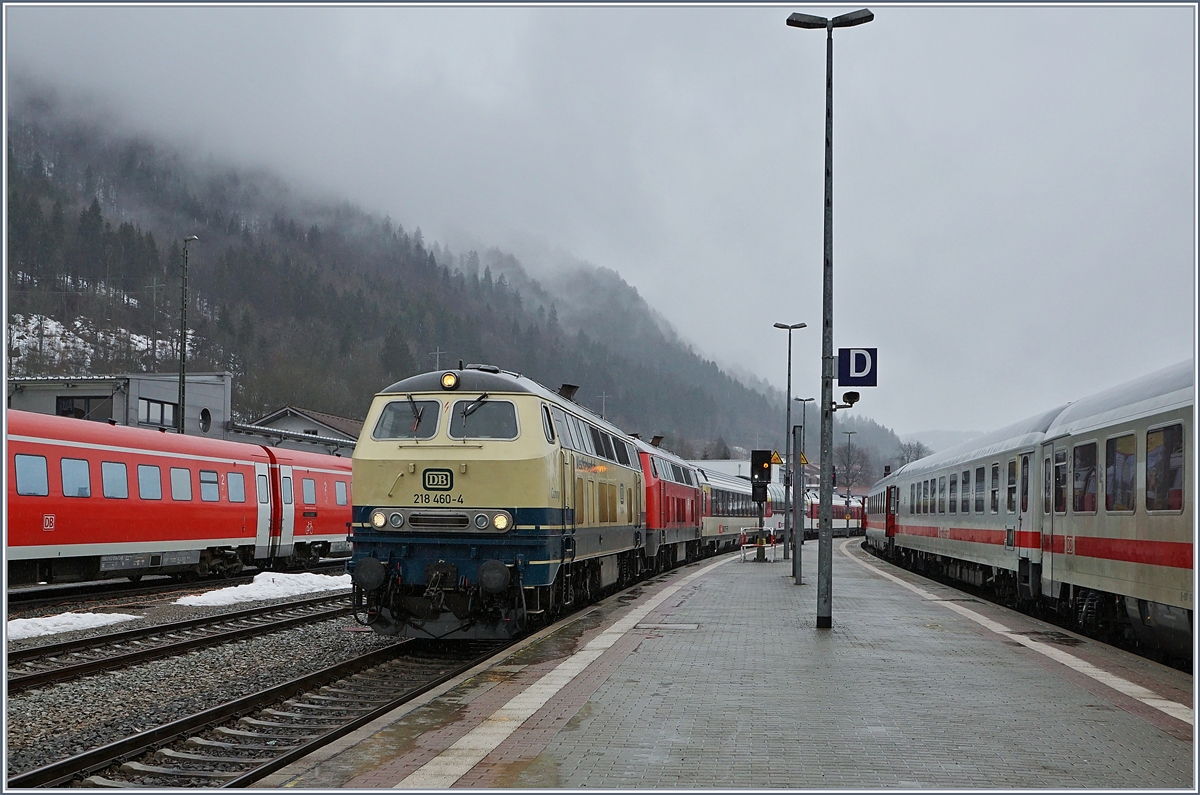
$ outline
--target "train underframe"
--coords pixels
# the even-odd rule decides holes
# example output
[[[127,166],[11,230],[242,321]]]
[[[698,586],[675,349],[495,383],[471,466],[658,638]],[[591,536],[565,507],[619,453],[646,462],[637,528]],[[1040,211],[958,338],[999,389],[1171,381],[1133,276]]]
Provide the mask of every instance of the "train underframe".
[[[279,570],[302,570],[312,568],[321,558],[330,556],[330,546],[326,541],[312,544],[296,543],[290,555],[273,557],[268,560],[254,560],[254,546],[230,547],[115,554],[30,560],[10,560],[8,564],[8,583],[14,585],[69,583],[121,578],[137,582],[145,575],[168,575],[191,582],[204,578],[223,578],[235,576],[246,566]]]
[[[1113,645],[1136,649],[1156,659],[1190,665],[1193,654],[1193,611],[1064,583],[1059,583],[1056,594],[1041,593],[1041,567],[1024,559],[1016,571],[955,559],[942,555],[893,546],[891,539],[883,549],[867,543],[866,549],[886,560],[921,575],[947,582],[1007,606]]]
[[[377,586],[359,570],[365,558],[357,562],[352,598],[357,620],[380,634],[414,638],[457,640],[504,640],[553,622],[557,618],[653,575],[727,550],[731,543],[699,539],[659,546],[656,554],[648,557],[643,548],[559,564],[552,584],[525,586],[515,567],[491,561],[508,572],[490,578],[481,567],[480,583],[464,586],[452,564],[441,562],[428,564],[424,584],[403,584],[395,577],[383,577]]]

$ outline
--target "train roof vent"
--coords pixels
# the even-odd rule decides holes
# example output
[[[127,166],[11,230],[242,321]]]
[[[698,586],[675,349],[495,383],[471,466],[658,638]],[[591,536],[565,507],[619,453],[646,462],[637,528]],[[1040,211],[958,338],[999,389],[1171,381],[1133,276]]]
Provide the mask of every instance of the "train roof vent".
[[[659,447],[664,438],[664,435],[654,435],[650,443],[653,447]]]
[[[559,395],[568,400],[574,400],[574,397],[579,387],[578,385],[563,383],[558,390]]]
[[[502,370],[498,367],[491,365],[474,363],[466,366],[466,369],[472,369],[495,374],[499,374]]]

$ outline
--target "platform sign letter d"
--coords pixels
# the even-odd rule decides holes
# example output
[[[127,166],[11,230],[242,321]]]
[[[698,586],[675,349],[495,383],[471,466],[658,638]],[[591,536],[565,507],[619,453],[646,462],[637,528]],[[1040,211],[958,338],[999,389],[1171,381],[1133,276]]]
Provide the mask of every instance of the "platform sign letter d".
[[[840,348],[839,353],[838,382],[841,387],[857,386],[862,387],[877,387],[877,348]]]

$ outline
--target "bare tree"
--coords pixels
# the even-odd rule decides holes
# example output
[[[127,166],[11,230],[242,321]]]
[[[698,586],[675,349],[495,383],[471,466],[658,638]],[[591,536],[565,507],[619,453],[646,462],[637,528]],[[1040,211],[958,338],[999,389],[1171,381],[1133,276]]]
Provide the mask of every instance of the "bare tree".
[[[901,444],[898,459],[898,465],[904,465],[928,456],[932,451],[920,441],[914,440]]]
[[[844,445],[835,449],[834,461],[838,471],[837,481],[840,488],[849,489],[855,486],[867,483],[871,477],[871,457],[870,452],[866,447],[849,445]]]

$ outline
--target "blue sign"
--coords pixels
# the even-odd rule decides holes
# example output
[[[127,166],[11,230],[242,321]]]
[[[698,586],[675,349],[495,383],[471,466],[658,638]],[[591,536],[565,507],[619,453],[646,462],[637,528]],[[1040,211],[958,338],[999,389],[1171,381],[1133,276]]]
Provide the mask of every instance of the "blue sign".
[[[877,348],[840,348],[838,352],[838,383],[840,387],[877,387]]]

